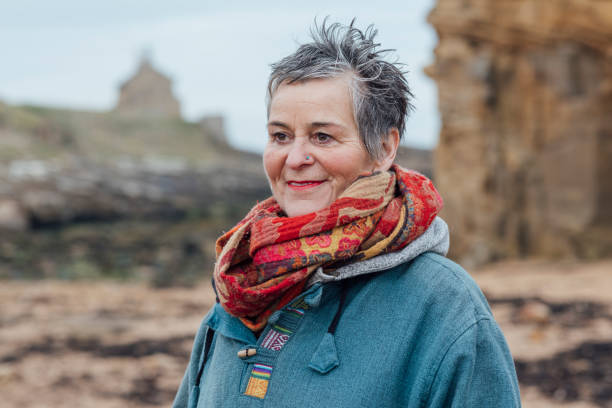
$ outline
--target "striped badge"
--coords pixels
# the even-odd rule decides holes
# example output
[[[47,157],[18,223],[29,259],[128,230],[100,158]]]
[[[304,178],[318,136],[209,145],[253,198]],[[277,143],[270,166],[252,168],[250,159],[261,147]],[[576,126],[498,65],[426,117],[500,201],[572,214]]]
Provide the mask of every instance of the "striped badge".
[[[265,398],[267,391],[269,381],[272,371],[273,367],[263,364],[254,364],[245,393],[247,395],[262,399]]]
[[[280,351],[289,338],[289,334],[280,333],[280,332],[274,329],[270,329],[263,341],[262,340],[261,346],[268,349],[276,351]]]
[[[297,308],[292,308],[288,307],[286,310],[290,313],[298,317],[302,317],[304,315],[305,311]]]

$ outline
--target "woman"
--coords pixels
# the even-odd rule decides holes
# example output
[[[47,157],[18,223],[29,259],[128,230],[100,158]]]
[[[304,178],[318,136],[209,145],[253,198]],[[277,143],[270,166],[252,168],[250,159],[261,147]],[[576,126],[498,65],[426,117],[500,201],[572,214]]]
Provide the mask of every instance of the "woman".
[[[205,318],[195,340],[191,359],[173,407],[520,407],[518,387],[513,362],[502,335],[480,290],[463,269],[444,257],[448,247],[448,228],[436,215],[443,203],[428,178],[393,164],[412,96],[400,68],[384,60],[374,41],[375,30],[324,24],[313,31],[313,42],[300,46],[296,52],[273,65],[268,90],[268,141],[263,160],[273,197],[256,205],[240,223],[217,240],[217,258],[213,281],[219,301]]]

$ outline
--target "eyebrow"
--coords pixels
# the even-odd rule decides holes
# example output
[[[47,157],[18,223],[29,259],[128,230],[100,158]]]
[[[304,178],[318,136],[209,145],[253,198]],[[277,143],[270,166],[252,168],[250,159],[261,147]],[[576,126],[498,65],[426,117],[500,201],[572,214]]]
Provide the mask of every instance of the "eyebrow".
[[[288,129],[289,129],[289,126],[282,122],[278,121],[271,121],[270,123],[269,121],[267,126],[277,126],[282,127]]]
[[[313,122],[312,124],[311,122],[311,127],[344,127],[340,125],[332,122]]]
[[[331,122],[312,122],[309,127],[338,127],[342,128],[344,126]],[[277,126],[289,129],[289,126],[283,122],[279,121],[272,121],[268,123],[268,126]]]

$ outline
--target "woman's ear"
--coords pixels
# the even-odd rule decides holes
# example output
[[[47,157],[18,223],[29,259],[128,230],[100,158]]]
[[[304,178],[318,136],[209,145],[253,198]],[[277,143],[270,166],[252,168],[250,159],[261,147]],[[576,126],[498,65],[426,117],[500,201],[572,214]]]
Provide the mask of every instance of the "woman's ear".
[[[392,165],[396,155],[399,145],[400,137],[399,132],[397,128],[394,127],[389,130],[387,134],[383,139],[382,143],[383,153],[382,157],[378,159],[374,162],[374,171],[387,171]]]

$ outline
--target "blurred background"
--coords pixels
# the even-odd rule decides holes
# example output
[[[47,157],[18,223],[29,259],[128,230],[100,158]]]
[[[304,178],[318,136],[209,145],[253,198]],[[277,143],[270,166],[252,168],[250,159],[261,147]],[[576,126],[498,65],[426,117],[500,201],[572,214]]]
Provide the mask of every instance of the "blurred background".
[[[397,50],[389,56],[406,64],[416,103],[397,162],[431,176],[446,202],[442,215],[451,227],[451,257],[469,270],[484,291],[513,351],[525,407],[612,407],[612,1],[554,0],[415,0],[410,2],[318,1],[280,7],[269,2],[118,1],[90,4],[69,0],[44,4],[30,0],[15,2],[0,0],[0,375],[3,403],[11,407],[62,407],[68,404],[101,407],[169,406],[185,369],[195,331],[214,299],[209,282],[214,261],[214,240],[269,194],[260,158],[265,142],[265,91],[270,64],[308,40],[308,29],[316,18],[349,23],[354,16],[359,27],[375,24],[383,47]]]

